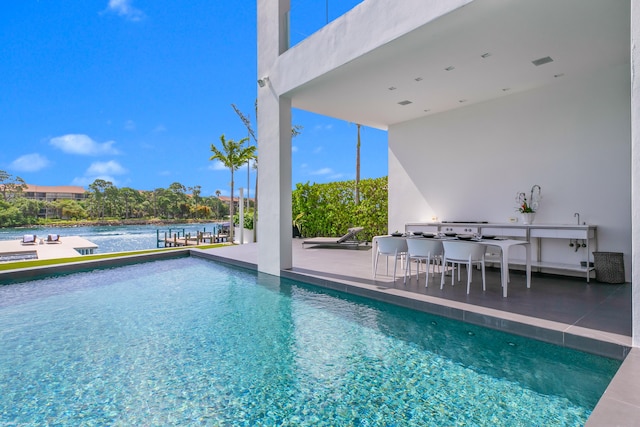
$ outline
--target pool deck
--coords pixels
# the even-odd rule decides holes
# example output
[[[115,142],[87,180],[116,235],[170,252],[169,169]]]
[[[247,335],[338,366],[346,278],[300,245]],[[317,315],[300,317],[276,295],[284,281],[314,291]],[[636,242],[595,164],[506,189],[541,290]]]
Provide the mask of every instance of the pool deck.
[[[36,243],[22,243],[22,239],[0,241],[0,256],[10,254],[12,255],[31,254],[35,252],[37,259],[48,259],[78,257],[83,256],[78,250],[90,253],[99,247],[91,242],[83,238],[76,236],[65,236],[60,238],[60,242],[54,242],[48,243],[38,238]]]
[[[395,282],[385,272],[384,258],[381,258],[377,278],[373,280],[371,248],[352,249],[315,247],[303,249],[301,239],[292,239],[293,269],[281,271],[281,276],[324,287],[436,314],[557,344],[625,360],[587,422],[586,426],[640,426],[640,349],[632,348],[631,329],[631,284],[618,285],[604,284],[593,281],[587,284],[583,278],[533,274],[531,288],[527,290],[524,273],[512,270],[508,298],[502,298],[499,269],[488,269],[486,276],[487,290],[482,292],[479,272],[475,271],[470,293],[466,295],[466,284],[464,280],[452,287],[449,277],[441,291],[439,273],[430,279],[429,288],[424,288],[424,272],[417,284],[415,276],[404,285],[401,272]],[[258,252],[256,243],[205,250],[191,249],[192,254],[218,260],[251,269],[257,269]]]

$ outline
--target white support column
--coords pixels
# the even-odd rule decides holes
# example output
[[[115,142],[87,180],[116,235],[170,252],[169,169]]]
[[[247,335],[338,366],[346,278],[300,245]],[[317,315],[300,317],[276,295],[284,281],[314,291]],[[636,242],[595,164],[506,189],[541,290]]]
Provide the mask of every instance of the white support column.
[[[631,177],[632,198],[631,202],[632,212],[632,284],[632,325],[633,347],[640,347],[640,0],[631,0],[631,90],[631,146],[632,154]]]
[[[259,143],[258,178],[259,197],[258,228],[258,271],[279,276],[282,269],[292,268],[292,230],[291,195],[292,191],[291,166],[291,101],[278,93],[278,75],[270,75],[280,54],[288,48],[288,24],[289,0],[258,0],[258,139]]]

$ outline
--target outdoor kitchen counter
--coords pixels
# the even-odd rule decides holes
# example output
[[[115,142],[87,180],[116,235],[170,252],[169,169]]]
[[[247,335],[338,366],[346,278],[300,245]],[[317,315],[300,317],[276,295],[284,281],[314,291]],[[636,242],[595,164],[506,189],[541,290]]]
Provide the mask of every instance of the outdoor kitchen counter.
[[[536,252],[532,258],[532,266],[540,268],[550,268],[556,270],[563,270],[584,273],[588,283],[590,279],[590,273],[595,269],[592,265],[592,252],[597,251],[597,226],[588,224],[533,224],[511,223],[465,222],[415,222],[405,224],[405,233],[420,232],[467,234],[480,234],[486,236],[495,236],[522,239],[529,242],[536,241]],[[542,257],[542,248],[541,239],[567,239],[582,240],[586,245],[587,260],[584,265],[546,262],[540,261]],[[510,262],[517,264],[517,260]]]

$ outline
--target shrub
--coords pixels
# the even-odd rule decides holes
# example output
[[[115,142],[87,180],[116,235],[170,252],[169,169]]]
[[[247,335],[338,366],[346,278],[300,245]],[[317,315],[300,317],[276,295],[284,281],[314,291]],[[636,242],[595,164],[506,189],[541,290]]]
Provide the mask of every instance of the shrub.
[[[307,237],[322,236],[339,236],[344,234],[348,228],[358,226],[365,228],[357,237],[363,240],[369,240],[376,235],[386,234],[388,219],[388,198],[387,177],[361,180],[359,185],[360,195],[360,204],[355,204],[355,181],[345,181],[322,184],[297,184],[292,196],[292,210],[293,218],[298,218],[297,224],[303,236]]]

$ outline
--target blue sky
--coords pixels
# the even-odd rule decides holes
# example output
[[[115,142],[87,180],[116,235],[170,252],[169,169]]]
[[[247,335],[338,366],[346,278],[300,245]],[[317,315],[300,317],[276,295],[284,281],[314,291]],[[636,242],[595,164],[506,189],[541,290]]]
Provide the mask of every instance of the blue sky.
[[[220,135],[237,140],[247,136],[246,129],[232,108],[232,103],[251,118],[256,131],[254,105],[257,93],[256,58],[256,0],[241,0],[232,2],[204,0],[176,1],[138,0],[20,0],[3,9],[0,20],[0,168],[35,185],[88,185],[98,178],[112,181],[116,186],[150,190],[177,182],[187,186],[201,185],[203,195],[212,195],[217,190],[229,195],[230,171],[209,160],[211,143],[218,144]],[[356,125],[298,110],[293,111],[293,122],[303,126],[302,134],[293,141],[293,182],[328,182],[355,178]],[[357,4],[359,0],[292,0],[291,39],[294,44]],[[387,172],[386,132],[363,127],[361,176],[365,178],[385,176]],[[236,186],[246,187],[246,168],[237,173]],[[254,177],[252,172],[250,188],[253,196]]]

